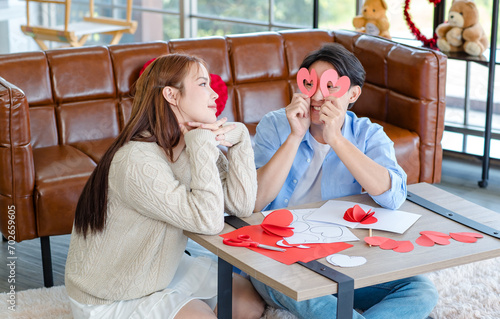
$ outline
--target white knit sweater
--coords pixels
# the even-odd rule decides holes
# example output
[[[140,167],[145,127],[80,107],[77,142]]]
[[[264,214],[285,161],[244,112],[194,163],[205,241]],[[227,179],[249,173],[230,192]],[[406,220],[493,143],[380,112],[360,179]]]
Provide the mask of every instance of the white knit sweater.
[[[86,240],[73,229],[66,265],[65,284],[69,296],[83,304],[108,304],[114,301],[139,298],[166,288],[172,279],[188,241],[182,230],[205,234],[217,234],[224,228],[223,211],[242,217],[251,215],[255,203],[257,187],[254,157],[248,132],[244,124],[238,123],[236,128],[226,134],[226,139],[234,145],[229,148],[227,160],[218,147],[213,132],[197,128],[185,134],[186,146],[175,163],[170,162],[164,152],[156,143],[130,142],[120,148],[113,158],[109,173],[107,220],[104,231],[97,234],[88,234]]]

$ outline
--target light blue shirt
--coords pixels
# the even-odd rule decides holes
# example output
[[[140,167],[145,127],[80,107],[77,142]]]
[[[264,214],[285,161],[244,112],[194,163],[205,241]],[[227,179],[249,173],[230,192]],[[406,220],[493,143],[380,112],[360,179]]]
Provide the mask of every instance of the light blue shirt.
[[[403,169],[397,164],[393,143],[385,133],[380,125],[373,123],[367,118],[358,118],[352,111],[347,111],[342,129],[342,135],[366,155],[379,164],[388,169],[391,180],[391,188],[379,196],[371,196],[376,203],[385,208],[392,209],[398,209],[406,199],[407,190],[406,185],[407,176]],[[284,108],[266,114],[258,124],[254,141],[255,162],[257,169],[266,164],[285,141],[291,132]],[[322,169],[321,192],[322,201],[350,195],[362,193],[362,188],[332,149],[330,149],[323,163]],[[300,145],[289,173],[283,186],[276,198],[262,210],[271,210],[286,207],[299,181],[308,167],[313,155],[313,149],[311,145],[312,136],[308,130]]]

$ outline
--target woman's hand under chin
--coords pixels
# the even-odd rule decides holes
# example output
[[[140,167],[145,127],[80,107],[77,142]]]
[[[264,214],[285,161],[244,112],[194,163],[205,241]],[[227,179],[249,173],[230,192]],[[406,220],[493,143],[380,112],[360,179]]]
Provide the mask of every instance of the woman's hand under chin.
[[[230,147],[234,145],[226,140],[225,133],[235,129],[236,125],[234,124],[223,126],[223,125],[228,119],[225,117],[212,123],[188,122],[187,125],[193,129],[206,129],[212,131],[216,136],[216,140],[220,143],[218,144],[228,147]],[[184,125],[180,124],[181,130],[184,135],[189,129]]]

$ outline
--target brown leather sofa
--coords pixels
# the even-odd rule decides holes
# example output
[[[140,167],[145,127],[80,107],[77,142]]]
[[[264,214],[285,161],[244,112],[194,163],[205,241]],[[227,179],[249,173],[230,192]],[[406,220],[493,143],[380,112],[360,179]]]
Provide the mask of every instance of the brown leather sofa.
[[[295,77],[304,55],[326,42],[338,42],[355,53],[367,71],[366,83],[361,96],[353,109],[359,116],[367,116],[384,126],[385,131],[395,143],[398,160],[407,173],[409,183],[425,182],[435,183],[440,181],[442,156],[441,140],[444,125],[446,58],[442,53],[426,49],[410,47],[384,39],[348,31],[299,30],[301,31],[272,32],[159,42],[87,47],[0,55],[0,230],[5,237],[9,237],[9,205],[15,205],[15,241],[20,241],[41,237],[45,285],[51,286],[50,236],[71,233],[76,203],[84,184],[104,152],[126,123],[131,111],[131,90],[144,63],[152,58],[171,52],[184,52],[198,55],[207,61],[211,73],[219,74],[228,86],[229,97],[223,116],[246,123],[252,133],[263,114],[288,105],[293,92],[298,92]]]

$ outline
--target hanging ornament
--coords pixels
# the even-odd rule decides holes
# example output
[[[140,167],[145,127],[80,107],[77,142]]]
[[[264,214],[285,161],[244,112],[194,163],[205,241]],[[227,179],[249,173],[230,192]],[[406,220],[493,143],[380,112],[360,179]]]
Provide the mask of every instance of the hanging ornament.
[[[424,47],[426,47],[437,50],[438,49],[436,44],[437,40],[437,35],[438,34],[434,33],[432,38],[429,39],[425,37],[415,25],[411,19],[411,17],[408,11],[409,11],[410,0],[405,0],[404,13],[405,19],[412,33],[418,40],[422,42]],[[434,7],[442,1],[440,0],[428,0],[429,2],[434,4]]]

